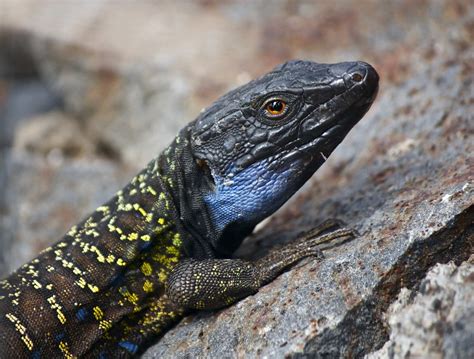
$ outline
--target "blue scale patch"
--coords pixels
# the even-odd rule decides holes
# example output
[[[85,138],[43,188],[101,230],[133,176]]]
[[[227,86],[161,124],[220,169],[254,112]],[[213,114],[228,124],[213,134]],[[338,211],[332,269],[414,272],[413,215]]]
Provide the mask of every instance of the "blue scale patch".
[[[136,354],[136,353],[138,350],[138,345],[137,345],[134,343],[127,341],[122,341],[118,343],[119,346],[125,349],[132,354]]]
[[[65,333],[64,332],[57,334],[55,337],[56,341],[59,342],[65,337]]]
[[[85,308],[80,308],[76,313],[76,317],[77,317],[79,321],[85,321],[83,320],[87,319],[88,314],[88,310]]]
[[[257,223],[272,213],[282,205],[293,193],[289,188],[292,182],[296,182],[295,178],[301,170],[296,161],[288,166],[281,172],[273,171],[268,169],[268,163],[261,161],[251,165],[233,176],[221,177],[215,177],[216,186],[216,190],[205,197],[205,201],[210,209],[211,215],[214,222],[217,226],[221,230],[230,223],[237,221],[241,218],[251,223]],[[233,173],[232,168],[227,172]]]
[[[31,358],[32,359],[40,359],[41,357],[41,353],[38,351],[36,351],[32,353]]]

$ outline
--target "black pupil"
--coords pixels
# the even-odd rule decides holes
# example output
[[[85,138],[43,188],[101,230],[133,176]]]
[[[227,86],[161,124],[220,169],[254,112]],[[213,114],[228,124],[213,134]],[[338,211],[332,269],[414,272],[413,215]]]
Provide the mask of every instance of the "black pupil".
[[[277,100],[273,100],[269,105],[269,109],[273,112],[281,112],[283,109],[283,105],[282,101]]]

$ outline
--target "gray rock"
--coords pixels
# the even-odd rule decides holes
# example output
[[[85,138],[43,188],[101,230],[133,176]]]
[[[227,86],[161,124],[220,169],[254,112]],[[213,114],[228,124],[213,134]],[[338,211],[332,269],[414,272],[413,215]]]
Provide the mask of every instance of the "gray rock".
[[[22,121],[16,129],[12,146],[14,151],[21,151],[28,152],[42,156],[54,156],[56,151],[56,156],[71,157],[90,157],[95,156],[98,150],[95,145],[83,132],[76,120],[67,116],[64,112],[58,111],[54,111],[30,117]]]
[[[71,54],[61,54],[64,47],[46,43],[36,49],[37,56],[42,58],[40,66],[43,75],[57,91],[63,94],[65,110],[80,121],[88,137],[110,149],[121,162],[131,164],[139,168],[144,167],[149,160],[157,155],[189,120],[191,116],[186,105],[186,99],[189,95],[189,82],[183,80],[182,75],[172,71],[165,72],[159,67],[147,64],[136,66],[119,67],[106,70],[92,66],[86,61],[77,63],[71,59]]]
[[[390,307],[386,314],[390,329],[390,340],[379,350],[366,356],[366,359],[426,357],[433,358],[474,358],[474,308],[472,301],[474,297],[474,255],[458,266],[453,262],[443,265],[439,264],[429,271],[416,290],[402,289],[397,299]]]

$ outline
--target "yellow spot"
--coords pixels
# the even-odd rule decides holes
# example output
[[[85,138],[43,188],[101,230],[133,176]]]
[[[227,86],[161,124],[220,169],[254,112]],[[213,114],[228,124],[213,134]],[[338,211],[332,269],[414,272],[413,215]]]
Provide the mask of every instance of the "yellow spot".
[[[160,225],[164,225],[165,221],[165,219],[160,217],[158,220],[158,222]]]
[[[122,287],[121,289],[120,287],[120,294],[126,298],[129,302],[135,305],[138,303],[139,298],[137,294],[135,293],[130,292],[126,287]]]
[[[116,262],[118,264],[116,265],[122,266],[126,266],[126,262],[124,261],[120,258],[118,258]]]
[[[61,341],[58,346],[61,351],[64,355],[64,358],[69,359],[74,359],[74,357],[70,352],[68,346],[69,345],[65,342]]]
[[[74,236],[77,232],[77,226],[73,226],[67,233],[67,235],[72,236]]]
[[[57,312],[57,316],[61,324],[65,324],[66,322],[66,318],[64,314],[58,309]]]
[[[21,335],[21,340],[24,342],[28,349],[28,350],[32,351],[33,347],[33,343],[32,341],[27,335],[23,335],[22,337]]]
[[[151,281],[147,280],[146,279],[143,285],[143,290],[148,293],[152,292],[153,290],[153,283]]]
[[[103,319],[103,314],[104,314],[100,307],[96,306],[94,307],[93,308],[93,314],[96,320],[100,320]]]
[[[180,253],[178,249],[176,247],[172,246],[170,246],[166,247],[167,254],[168,253],[175,257],[178,257]]]
[[[142,273],[146,276],[148,276],[152,274],[152,266],[147,262],[143,262],[141,269]]]
[[[85,223],[84,227],[86,228],[90,228],[97,227],[97,223],[93,222],[93,218],[91,217],[89,217]]]
[[[123,203],[119,203],[118,207],[116,208],[120,211],[129,211],[133,208],[131,204],[130,203],[126,203],[125,206]]]
[[[141,238],[142,240],[147,242],[151,240],[151,237],[148,235],[142,235]]]
[[[103,212],[105,214],[109,213],[109,207],[107,206],[101,206],[99,207],[98,207],[96,211],[99,212]]]
[[[180,235],[179,233],[175,233],[174,237],[173,238],[173,245],[177,247],[180,247],[182,243],[181,238],[180,240]]]
[[[52,247],[48,247],[46,248],[39,253],[42,254],[50,252],[53,248]]]
[[[148,192],[155,196],[156,196],[157,192],[156,194],[156,191],[150,186],[147,187]]]
[[[64,259],[61,260],[63,267],[71,269],[72,267],[73,269],[73,265],[72,262],[70,262]]]
[[[130,233],[130,235],[129,233],[128,238],[130,241],[135,240],[138,238],[138,233],[134,232]]]
[[[97,256],[97,261],[101,263],[105,263],[105,258],[103,254],[101,252],[96,246],[92,245],[91,247],[90,245],[90,251],[96,254]],[[89,248],[87,243],[83,249],[83,253],[86,253]]]
[[[85,233],[85,234],[90,236],[91,235],[95,238],[100,236],[100,234],[96,231],[92,229],[88,229],[90,230],[86,230]]]
[[[99,292],[99,288],[97,286],[89,284],[87,284],[88,288],[94,293],[95,293]]]
[[[42,286],[37,280],[33,280],[32,282],[33,286],[35,289],[39,289],[43,287]]]
[[[39,272],[36,270],[35,270],[33,266],[29,266],[28,268],[29,268],[27,272],[25,272],[33,277],[39,277]]]
[[[99,323],[99,328],[105,331],[109,330],[112,326],[112,322],[109,320],[101,320]]]
[[[168,276],[167,272],[162,269],[161,269],[158,275],[158,277],[159,281],[163,283],[166,282]]]
[[[65,324],[66,322],[66,318],[64,314],[63,314],[61,310],[62,308],[56,301],[56,296],[54,295],[50,296],[52,297],[47,298],[48,303],[51,305],[51,309],[56,311],[58,320],[59,320],[61,324]]]
[[[86,284],[87,284],[83,277],[80,277],[78,281],[75,282],[76,284],[82,288],[85,288]]]

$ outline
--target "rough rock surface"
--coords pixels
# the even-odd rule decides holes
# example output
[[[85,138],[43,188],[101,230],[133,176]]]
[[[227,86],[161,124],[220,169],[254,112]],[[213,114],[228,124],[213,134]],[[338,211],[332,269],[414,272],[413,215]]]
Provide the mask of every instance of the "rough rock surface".
[[[453,262],[443,265],[439,264],[429,271],[427,275],[420,283],[417,292],[405,289],[401,291],[398,298],[390,307],[387,313],[390,330],[390,340],[378,351],[367,356],[366,359],[373,359],[393,357],[399,358],[416,357],[443,358],[474,358],[474,308],[472,304],[474,289],[474,256],[470,256],[469,260],[457,267]]]
[[[302,192],[240,248],[239,257],[254,258],[327,218],[338,218],[359,230],[361,237],[325,252],[327,258],[320,262],[308,260],[261,289],[258,293],[225,310],[188,316],[146,353],[144,357],[319,357],[407,354],[407,325],[398,330],[392,323],[403,322],[403,314],[391,316],[394,301],[405,293],[433,298],[439,292],[423,291],[427,271],[438,263],[458,265],[473,253],[474,119],[474,7],[465,0],[383,2],[351,1],[324,2],[283,0],[263,1],[129,2],[102,0],[76,5],[72,2],[3,0],[0,5],[0,159],[0,276],[59,238],[74,223],[105,200],[169,142],[174,133],[218,95],[290,58],[304,58],[322,62],[362,59],[375,65],[382,78],[379,98],[375,105]],[[471,349],[461,345],[470,329],[460,316],[437,318],[436,326],[443,329],[439,337],[446,357],[469,357]],[[450,301],[448,289],[440,295],[439,314],[454,306],[457,313],[469,313],[469,301]],[[425,351],[433,350],[431,331],[417,336]],[[462,294],[473,297],[472,286],[465,285]]]

